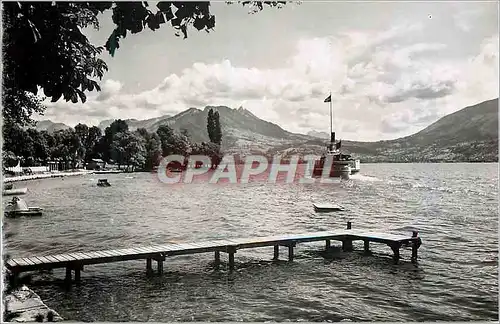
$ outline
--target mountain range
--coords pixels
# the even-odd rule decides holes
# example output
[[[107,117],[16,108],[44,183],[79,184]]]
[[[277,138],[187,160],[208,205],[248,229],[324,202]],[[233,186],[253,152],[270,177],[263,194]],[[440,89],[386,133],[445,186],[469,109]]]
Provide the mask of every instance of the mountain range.
[[[343,151],[353,154],[363,162],[465,162],[469,161],[486,162],[498,161],[498,98],[464,108],[456,112],[443,117],[418,133],[398,139],[373,142],[342,141]],[[170,125],[175,131],[187,130],[193,142],[209,141],[206,124],[209,109],[213,109],[219,112],[223,136],[223,151],[228,154],[260,154],[289,156],[293,154],[320,154],[324,152],[326,142],[329,137],[328,133],[312,131],[306,135],[288,132],[277,125],[260,119],[244,108],[233,109],[223,106],[207,106],[203,110],[192,108],[173,116],[165,116],[144,120],[129,119],[125,120],[131,130],[144,127],[150,132],[155,131],[161,125]],[[49,119],[37,123],[37,130],[54,131],[70,127],[60,123],[52,123]],[[114,120],[104,120],[97,126],[103,130]]]

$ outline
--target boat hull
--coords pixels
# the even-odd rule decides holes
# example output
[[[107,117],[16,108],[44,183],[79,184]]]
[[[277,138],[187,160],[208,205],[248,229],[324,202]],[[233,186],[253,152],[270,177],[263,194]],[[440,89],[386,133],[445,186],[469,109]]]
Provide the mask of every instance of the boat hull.
[[[338,205],[325,205],[313,204],[313,205],[315,212],[332,212],[339,211],[343,211],[346,209],[342,206]]]
[[[11,218],[19,217],[24,216],[31,216],[29,217],[38,216],[42,216],[43,209],[38,207],[29,207],[29,209],[27,210],[19,210],[9,211],[5,211],[5,216]]]
[[[345,180],[349,180],[351,173],[351,168],[348,161],[333,161],[328,177],[333,178],[339,178]],[[323,176],[323,171],[328,172],[324,170],[325,167],[323,162],[319,161],[315,166],[313,170],[313,176]]]

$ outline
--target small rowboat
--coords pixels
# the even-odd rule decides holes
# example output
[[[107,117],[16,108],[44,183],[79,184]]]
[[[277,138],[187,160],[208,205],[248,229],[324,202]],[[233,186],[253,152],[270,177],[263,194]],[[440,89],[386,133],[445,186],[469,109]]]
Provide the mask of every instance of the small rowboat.
[[[97,186],[104,187],[108,187],[112,185],[108,182],[108,180],[107,179],[98,179],[98,180]]]
[[[27,188],[17,188],[13,189],[4,189],[2,193],[3,196],[16,195],[23,195],[27,193]]]
[[[11,218],[19,217],[24,216],[42,216],[43,209],[39,207],[28,207],[28,210],[19,210],[5,211],[5,216]]]

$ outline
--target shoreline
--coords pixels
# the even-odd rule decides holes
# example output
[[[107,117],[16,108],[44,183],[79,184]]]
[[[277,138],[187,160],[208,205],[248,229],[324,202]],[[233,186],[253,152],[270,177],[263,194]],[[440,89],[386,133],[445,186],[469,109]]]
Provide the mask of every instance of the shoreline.
[[[39,295],[25,285],[24,285],[19,288],[4,296],[5,308],[6,313],[9,318],[2,318],[6,322],[37,322],[37,317],[43,316],[43,322],[49,322],[48,317],[51,312],[53,317],[52,322],[59,322],[65,320],[57,312],[46,305],[40,297]]]
[[[70,176],[75,176],[91,174],[111,174],[124,173],[120,170],[99,171],[91,170],[86,170],[84,171],[58,172],[38,174],[28,175],[9,177],[3,177],[3,183],[9,183],[14,182],[34,180],[50,178],[54,178]]]

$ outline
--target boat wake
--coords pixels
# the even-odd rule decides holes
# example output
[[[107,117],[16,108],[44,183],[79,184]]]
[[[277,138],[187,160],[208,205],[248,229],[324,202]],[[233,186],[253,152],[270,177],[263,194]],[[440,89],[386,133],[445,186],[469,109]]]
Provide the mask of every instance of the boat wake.
[[[377,181],[381,181],[382,180],[378,178],[373,176],[364,175],[358,174],[353,174],[355,175],[350,175],[350,179],[358,181],[369,181],[373,182]]]

